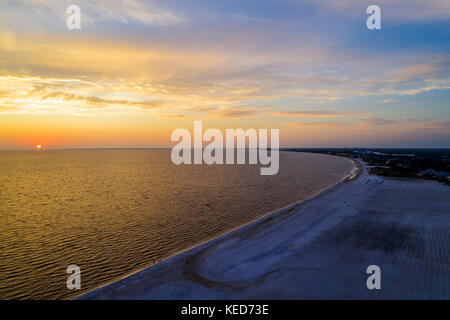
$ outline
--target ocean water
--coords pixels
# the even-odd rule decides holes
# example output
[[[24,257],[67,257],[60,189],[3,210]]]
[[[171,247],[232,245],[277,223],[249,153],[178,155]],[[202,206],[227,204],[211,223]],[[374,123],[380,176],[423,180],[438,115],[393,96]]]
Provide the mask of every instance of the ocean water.
[[[170,159],[170,150],[159,149],[110,150],[0,151],[0,299],[50,299],[67,298],[150,264],[175,252],[211,238],[277,209],[306,198],[339,181],[352,170],[353,164],[347,159],[318,154],[280,152],[280,170],[276,176],[260,176],[260,165],[173,165]],[[81,268],[81,291],[68,290],[66,268],[73,263]]]

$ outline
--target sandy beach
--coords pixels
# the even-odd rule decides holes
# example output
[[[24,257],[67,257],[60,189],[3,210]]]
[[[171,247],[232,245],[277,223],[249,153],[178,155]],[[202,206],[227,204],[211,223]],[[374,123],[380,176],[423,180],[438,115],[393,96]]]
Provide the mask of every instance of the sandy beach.
[[[413,179],[387,178],[369,175],[361,163],[361,173],[354,179],[343,182],[304,202],[287,207],[247,225],[167,259],[157,264],[81,295],[77,299],[450,299],[450,187],[432,181]],[[367,275],[366,268],[374,264],[381,267],[381,290],[368,290],[366,286]]]

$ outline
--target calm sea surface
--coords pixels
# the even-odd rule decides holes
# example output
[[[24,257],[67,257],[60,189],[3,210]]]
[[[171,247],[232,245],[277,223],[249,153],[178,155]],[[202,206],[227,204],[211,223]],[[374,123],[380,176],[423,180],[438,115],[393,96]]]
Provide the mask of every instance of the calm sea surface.
[[[260,176],[260,165],[173,165],[170,159],[170,150],[146,149],[134,150],[113,150],[9,151],[0,152],[0,299],[51,299],[68,297],[81,293],[66,289],[67,265],[75,264],[81,268],[82,289],[85,290],[149,264],[153,261],[212,237],[286,205],[304,199],[337,182],[350,172],[353,166],[349,160],[325,155],[288,152],[280,152],[280,172],[274,176]]]

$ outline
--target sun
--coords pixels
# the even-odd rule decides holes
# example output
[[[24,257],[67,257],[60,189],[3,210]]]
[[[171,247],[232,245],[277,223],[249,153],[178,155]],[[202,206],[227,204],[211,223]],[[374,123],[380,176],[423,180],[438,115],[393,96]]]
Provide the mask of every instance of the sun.
[[[41,144],[37,144],[36,146],[35,144],[35,149],[37,150],[41,150],[42,149],[42,145]]]

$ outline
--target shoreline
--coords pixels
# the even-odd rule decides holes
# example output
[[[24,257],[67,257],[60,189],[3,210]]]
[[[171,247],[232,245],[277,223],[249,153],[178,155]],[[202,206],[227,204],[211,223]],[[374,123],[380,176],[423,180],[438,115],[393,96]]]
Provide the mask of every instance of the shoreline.
[[[179,251],[173,252],[173,253],[157,262],[149,264],[143,267],[125,274],[119,277],[99,285],[80,294],[65,298],[69,300],[76,299],[82,299],[86,297],[94,291],[101,289],[133,276],[138,273],[152,269],[163,263],[169,263],[168,260],[178,258],[182,258],[187,254],[195,254],[198,250],[202,250],[206,246],[210,246],[228,236],[232,236],[235,232],[244,232],[249,228],[253,227],[275,216],[278,216],[287,213],[301,205],[313,200],[330,191],[338,187],[342,184],[355,179],[360,175],[363,169],[358,161],[350,158],[342,157],[353,163],[353,169],[339,181],[317,192],[306,199],[300,200],[282,207],[258,217],[244,224],[223,232],[213,237],[200,242]],[[331,157],[339,157],[337,156],[331,155]]]
[[[343,180],[304,201],[276,211],[218,237],[176,255],[145,269],[79,295],[75,299],[186,299],[190,300],[205,299],[369,299],[450,299],[450,257],[446,250],[450,245],[450,189],[435,182],[398,179],[369,175],[363,163],[357,161],[360,167],[356,178]],[[368,290],[366,286],[368,265],[379,265],[382,271],[382,290]]]

